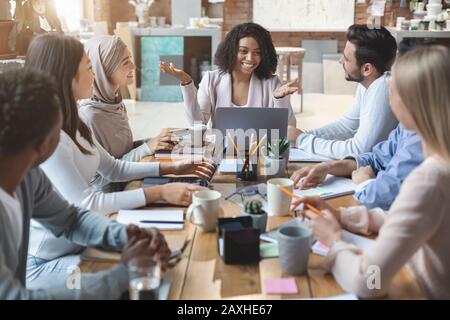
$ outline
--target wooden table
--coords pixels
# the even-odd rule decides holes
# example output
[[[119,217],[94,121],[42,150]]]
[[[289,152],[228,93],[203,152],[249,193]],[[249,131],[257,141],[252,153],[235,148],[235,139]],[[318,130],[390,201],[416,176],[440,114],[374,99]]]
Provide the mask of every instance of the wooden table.
[[[296,295],[265,295],[263,288],[263,281],[267,278],[274,278],[293,277],[288,274],[283,273],[278,258],[264,259],[254,265],[225,265],[218,254],[216,232],[204,233],[192,224],[186,222],[183,231],[163,232],[167,235],[169,244],[174,237],[184,236],[191,240],[180,263],[173,269],[166,273],[165,277],[172,281],[169,299],[209,299],[283,299],[328,297],[345,293],[330,274],[324,274],[318,267],[325,258],[311,253],[309,259],[309,266],[308,275],[295,277],[300,293]],[[393,280],[388,299],[423,299],[424,297],[411,274],[403,267]],[[212,181],[213,188],[223,194],[230,194],[236,187],[241,185],[237,180],[235,174],[226,174],[216,173]],[[240,207],[233,202],[221,199],[222,217],[231,217],[240,215]],[[82,272],[93,272],[110,268],[113,264],[109,263],[89,262],[82,262],[81,267]],[[347,196],[329,200],[330,204],[336,207],[354,205],[359,203],[351,196]],[[268,217],[268,230],[288,221],[293,217]],[[289,174],[300,168],[301,164],[290,163],[288,167]],[[142,181],[134,181],[128,185],[128,189],[141,187]],[[150,156],[146,161],[155,161]]]

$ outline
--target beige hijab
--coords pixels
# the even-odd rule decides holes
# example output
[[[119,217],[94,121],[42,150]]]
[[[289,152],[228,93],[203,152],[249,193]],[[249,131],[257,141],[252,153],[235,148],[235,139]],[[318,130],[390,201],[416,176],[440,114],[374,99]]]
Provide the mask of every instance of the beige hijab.
[[[94,90],[94,94],[93,98],[81,101],[79,110],[80,116],[90,128],[95,137],[102,146],[114,157],[120,158],[133,149],[133,139],[132,132],[130,128],[127,114],[120,95],[114,89],[109,80],[120,64],[126,48],[126,46],[121,39],[115,36],[97,36],[88,41],[85,46],[95,74]]]

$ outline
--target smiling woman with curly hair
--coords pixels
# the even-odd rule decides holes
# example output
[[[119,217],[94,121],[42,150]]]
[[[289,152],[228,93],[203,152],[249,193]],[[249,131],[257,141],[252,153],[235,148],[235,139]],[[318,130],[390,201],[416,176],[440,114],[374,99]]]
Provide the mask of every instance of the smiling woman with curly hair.
[[[160,71],[173,75],[180,81],[188,118],[190,122],[199,121],[206,125],[210,120],[215,123],[215,108],[220,107],[251,107],[274,108],[289,108],[289,126],[296,126],[296,120],[291,107],[289,95],[297,91],[295,81],[281,86],[281,80],[274,74],[277,66],[277,57],[270,33],[260,25],[253,23],[244,23],[236,26],[226,35],[225,39],[220,45],[215,56],[215,62],[219,69],[205,73],[198,90],[193,83],[192,78],[182,70],[175,68],[172,63],[160,62]]]

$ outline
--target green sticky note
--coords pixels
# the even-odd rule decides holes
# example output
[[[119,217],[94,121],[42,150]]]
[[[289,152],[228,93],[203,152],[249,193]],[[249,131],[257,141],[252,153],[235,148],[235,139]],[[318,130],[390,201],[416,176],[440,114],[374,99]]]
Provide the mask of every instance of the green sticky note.
[[[278,243],[263,243],[265,244],[260,244],[260,254],[261,258],[274,258],[279,256],[278,247]]]
[[[302,190],[298,193],[302,196],[323,196],[331,193],[330,191],[324,188],[319,187],[315,187],[317,188],[314,188]]]

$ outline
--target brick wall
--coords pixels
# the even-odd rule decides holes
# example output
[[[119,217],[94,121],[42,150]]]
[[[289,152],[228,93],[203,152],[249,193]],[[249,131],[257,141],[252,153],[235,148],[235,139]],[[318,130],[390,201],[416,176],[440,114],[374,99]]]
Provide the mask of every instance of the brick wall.
[[[345,45],[345,33],[333,32],[273,32],[272,35],[273,40],[276,46],[301,46],[301,40],[311,40],[332,39],[338,40],[338,47],[339,51],[342,51]],[[235,25],[243,22],[252,21],[252,0],[226,0],[224,8],[224,33],[228,32]],[[395,22],[397,16],[409,16],[410,14],[409,10],[400,9],[399,6],[400,0],[394,0],[392,4],[386,4],[385,17],[382,18],[381,23],[384,25],[389,25]],[[369,16],[368,12],[369,0],[366,0],[366,4],[355,4],[355,23],[366,23]]]
[[[114,29],[116,22],[136,20],[134,12],[134,7],[128,4],[128,0],[85,0],[88,4],[86,6],[93,9],[93,14],[87,13],[88,18],[91,17],[97,21],[108,21],[110,32]],[[338,39],[338,47],[341,52],[345,44],[345,34],[337,32],[275,32],[271,35],[276,46],[300,46],[302,40]],[[252,21],[253,12],[252,8],[253,4],[253,0],[226,0],[224,4],[224,34],[230,30],[235,25],[243,22]],[[400,0],[394,0],[392,4],[386,4],[385,15],[380,22],[384,25],[394,25],[397,16],[405,16],[410,17],[410,13],[408,9],[403,9],[399,8]],[[155,0],[150,9],[150,15],[155,16],[165,16],[168,23],[171,21],[171,0]],[[370,0],[366,0],[366,4],[355,4],[355,23],[366,23],[369,16],[368,9]],[[207,0],[202,0],[202,5],[207,5]]]

